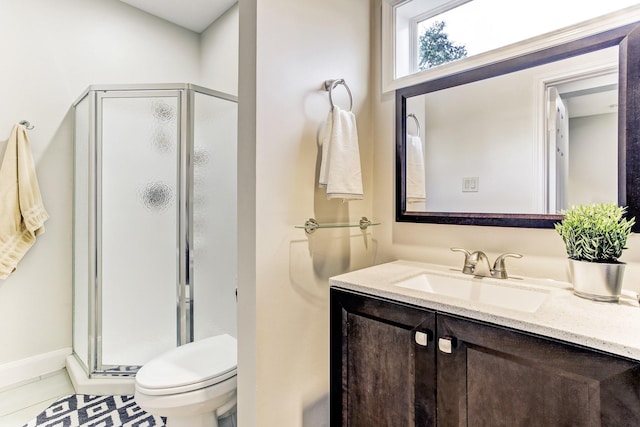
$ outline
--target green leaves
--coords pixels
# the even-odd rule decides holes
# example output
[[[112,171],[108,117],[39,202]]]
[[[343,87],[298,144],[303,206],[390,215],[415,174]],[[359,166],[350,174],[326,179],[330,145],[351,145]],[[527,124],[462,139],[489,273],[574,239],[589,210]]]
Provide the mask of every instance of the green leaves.
[[[561,223],[556,223],[555,228],[565,242],[568,256],[572,259],[595,262],[615,262],[621,255],[625,247],[627,239],[635,222],[635,218],[625,219],[626,209],[613,203],[601,203],[597,204],[574,206],[563,212],[565,216]]]
[[[444,30],[446,23],[443,21],[436,21],[419,36],[419,69],[422,70],[430,68],[462,58],[467,57],[467,51],[465,45],[457,45],[449,39],[448,35]]]

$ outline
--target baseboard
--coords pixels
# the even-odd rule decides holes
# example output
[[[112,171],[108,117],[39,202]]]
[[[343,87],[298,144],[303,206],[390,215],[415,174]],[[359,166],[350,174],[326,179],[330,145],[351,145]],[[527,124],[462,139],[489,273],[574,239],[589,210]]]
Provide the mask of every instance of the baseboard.
[[[12,362],[6,364],[0,365],[0,390],[31,381],[45,375],[64,368],[66,357],[72,353],[72,348],[69,347],[38,355]]]

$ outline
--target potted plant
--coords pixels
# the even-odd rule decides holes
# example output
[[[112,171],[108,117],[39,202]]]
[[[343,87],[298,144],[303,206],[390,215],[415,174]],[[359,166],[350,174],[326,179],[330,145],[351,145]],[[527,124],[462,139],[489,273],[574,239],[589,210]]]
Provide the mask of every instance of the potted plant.
[[[620,295],[625,263],[617,261],[626,247],[627,239],[635,222],[635,218],[626,219],[626,208],[613,203],[601,203],[595,204],[574,206],[563,212],[565,216],[561,222],[555,224],[555,228],[565,242],[575,294],[581,297],[599,301],[617,302]]]

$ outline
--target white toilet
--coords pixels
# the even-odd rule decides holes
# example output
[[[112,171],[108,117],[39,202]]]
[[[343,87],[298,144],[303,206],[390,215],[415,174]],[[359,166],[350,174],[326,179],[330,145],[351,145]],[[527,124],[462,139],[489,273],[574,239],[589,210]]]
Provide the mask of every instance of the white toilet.
[[[225,334],[192,342],[171,350],[149,361],[136,374],[134,399],[139,406],[148,413],[167,418],[166,427],[218,427],[218,418],[236,407],[236,391],[237,343],[235,338]]]

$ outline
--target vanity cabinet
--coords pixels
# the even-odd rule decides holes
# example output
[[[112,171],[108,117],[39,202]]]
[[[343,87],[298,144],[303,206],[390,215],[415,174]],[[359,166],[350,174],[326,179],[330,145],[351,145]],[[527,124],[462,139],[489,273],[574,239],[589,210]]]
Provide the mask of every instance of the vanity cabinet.
[[[436,365],[434,339],[436,317],[434,313],[413,306],[331,289],[331,388],[330,395],[331,426],[361,426],[371,427],[394,426],[424,426],[435,425],[436,407]]]
[[[518,331],[366,295],[332,288],[331,293],[331,426],[367,426],[527,426],[640,426],[640,363]]]
[[[437,351],[437,426],[443,426],[589,426],[640,426],[640,364],[605,354],[512,330],[443,314],[437,314],[438,348],[444,343],[451,346],[451,353]]]

